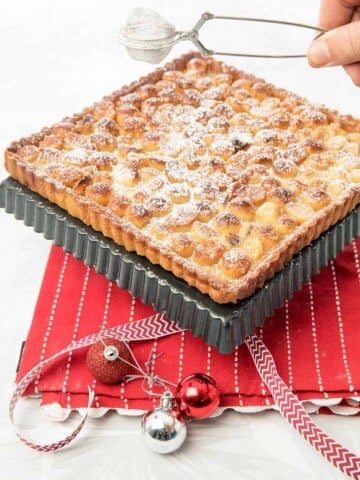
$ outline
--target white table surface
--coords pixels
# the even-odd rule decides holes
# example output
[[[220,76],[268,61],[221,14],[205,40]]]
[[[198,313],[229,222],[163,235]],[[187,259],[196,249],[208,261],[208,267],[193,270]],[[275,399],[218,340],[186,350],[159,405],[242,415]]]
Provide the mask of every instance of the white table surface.
[[[305,443],[275,411],[255,414],[224,413],[221,417],[193,424],[185,447],[173,455],[161,456],[148,451],[142,443],[139,432],[139,419],[111,414],[101,419],[89,420],[79,438],[64,450],[53,453],[37,453],[18,441],[8,419],[8,403],[13,387],[14,374],[21,341],[26,339],[51,242],[0,210],[0,339],[1,380],[0,401],[0,455],[1,475],[5,480],[78,479],[194,479],[199,480],[224,479],[339,479],[343,477]],[[204,0],[141,0],[137,3],[132,1],[96,0],[1,0],[0,8],[0,147],[3,151],[11,141],[34,132],[86,106],[153,69],[150,65],[132,61],[116,40],[116,34],[134,6],[145,6],[159,11],[179,29],[190,29],[203,11],[211,10],[217,13],[288,19],[315,24],[319,1],[253,0],[249,1],[223,0],[214,7]],[[311,69],[304,60],[255,60],[232,58],[231,63],[319,103],[323,103],[344,113],[360,114],[360,89],[354,87],[341,68],[320,71]],[[25,401],[19,408],[19,427],[36,441],[59,439],[69,432],[76,418],[64,423],[51,423],[41,417],[35,401]],[[317,415],[314,420],[331,435],[360,455],[360,417]],[[239,26],[239,39],[231,38],[231,45],[239,48],[247,43]],[[172,57],[191,49],[189,43],[174,47]],[[0,180],[8,176],[1,164]]]

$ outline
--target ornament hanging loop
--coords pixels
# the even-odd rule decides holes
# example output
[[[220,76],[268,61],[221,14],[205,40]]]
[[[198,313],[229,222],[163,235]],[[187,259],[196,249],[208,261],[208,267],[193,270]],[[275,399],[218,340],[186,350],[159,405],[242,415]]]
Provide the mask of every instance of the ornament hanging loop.
[[[103,354],[106,360],[111,361],[111,362],[117,360],[119,357],[119,353],[118,349],[114,346],[113,345],[109,345],[105,347]]]
[[[173,404],[173,397],[171,392],[169,391],[165,391],[160,400],[160,408],[166,411],[168,411],[172,408]]]

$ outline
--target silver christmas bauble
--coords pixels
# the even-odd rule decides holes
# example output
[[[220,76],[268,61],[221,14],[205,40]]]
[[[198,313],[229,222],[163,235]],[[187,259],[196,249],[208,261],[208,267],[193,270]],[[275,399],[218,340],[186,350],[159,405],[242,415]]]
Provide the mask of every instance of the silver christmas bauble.
[[[186,421],[179,411],[173,408],[165,399],[165,404],[162,399],[161,406],[146,413],[142,421],[142,430],[144,441],[149,448],[156,453],[165,454],[173,452],[181,447],[187,435],[187,430]]]

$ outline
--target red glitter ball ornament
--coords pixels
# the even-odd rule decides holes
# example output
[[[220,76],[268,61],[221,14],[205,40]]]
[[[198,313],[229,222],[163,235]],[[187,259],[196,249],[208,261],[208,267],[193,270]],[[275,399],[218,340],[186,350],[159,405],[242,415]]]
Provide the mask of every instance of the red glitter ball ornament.
[[[128,362],[133,363],[132,358],[129,350],[125,343],[114,339],[102,339],[93,344],[88,350],[86,358],[86,363],[90,372],[96,380],[105,383],[111,384],[119,382],[131,372],[131,366],[121,360],[123,358]]]
[[[180,411],[188,418],[197,419],[203,419],[209,417],[218,408],[220,401],[220,394],[217,386],[214,380],[210,376],[200,373],[195,373],[186,377],[179,383],[175,392],[175,397],[178,403]]]

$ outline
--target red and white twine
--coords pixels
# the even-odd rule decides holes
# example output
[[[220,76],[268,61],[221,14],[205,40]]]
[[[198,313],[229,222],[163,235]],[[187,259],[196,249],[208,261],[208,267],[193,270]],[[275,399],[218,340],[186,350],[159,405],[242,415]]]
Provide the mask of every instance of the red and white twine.
[[[284,419],[314,448],[329,462],[335,467],[350,478],[360,480],[360,458],[330,437],[319,427],[313,421],[295,395],[284,382],[278,373],[273,357],[261,339],[255,335],[247,336],[245,341],[259,374],[271,393],[278,408]],[[163,314],[157,314],[152,316],[102,331],[73,342],[63,349],[47,359],[42,361],[30,370],[17,385],[10,400],[9,410],[10,420],[14,426],[14,413],[17,402],[26,389],[45,366],[62,356],[75,350],[91,345],[100,339],[107,338],[112,338],[122,341],[135,341],[155,339],[184,331],[174,322],[167,320]],[[77,427],[64,439],[50,444],[40,445],[29,440],[16,431],[16,433],[20,440],[28,446],[38,451],[52,451],[60,449],[71,442],[83,428],[94,399],[94,391],[89,388],[89,396],[87,412]]]
[[[46,366],[60,357],[74,351],[91,345],[100,339],[109,338],[113,338],[122,341],[133,341],[154,339],[180,332],[181,330],[176,323],[168,321],[163,314],[156,314],[156,315],[104,330],[98,333],[87,336],[71,343],[66,347],[50,357],[42,361],[30,370],[17,384],[10,400],[9,411],[10,421],[14,426],[14,415],[16,404],[23,393],[30,384],[42,370]],[[41,445],[33,442],[24,437],[15,428],[15,432],[19,439],[28,446],[38,451],[55,451],[69,444],[79,433],[83,427],[87,419],[94,398],[95,392],[89,388],[89,396],[87,410],[85,415],[75,430],[70,433],[67,437],[60,441],[49,444]]]

